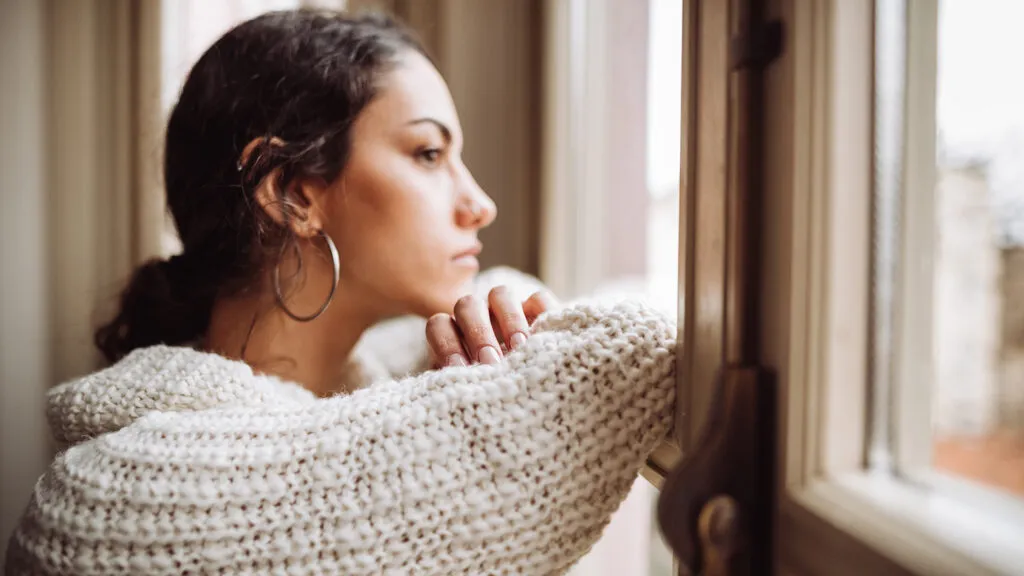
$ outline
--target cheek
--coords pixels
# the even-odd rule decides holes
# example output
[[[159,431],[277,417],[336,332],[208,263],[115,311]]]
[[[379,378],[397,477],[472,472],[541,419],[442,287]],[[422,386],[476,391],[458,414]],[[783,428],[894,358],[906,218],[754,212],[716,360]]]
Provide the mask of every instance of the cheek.
[[[372,170],[354,170],[346,176],[335,203],[338,209],[330,217],[343,245],[339,247],[348,261],[349,269],[368,283],[375,285],[396,285],[421,283],[441,271],[444,255],[450,248],[445,241],[453,220],[449,189],[433,175],[418,170],[408,162],[390,162],[390,168],[379,161]]]

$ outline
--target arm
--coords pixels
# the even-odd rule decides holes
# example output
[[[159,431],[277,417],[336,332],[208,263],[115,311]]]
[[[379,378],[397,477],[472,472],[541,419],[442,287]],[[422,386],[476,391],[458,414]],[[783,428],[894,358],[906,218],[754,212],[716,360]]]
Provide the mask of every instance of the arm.
[[[541,317],[526,345],[499,367],[477,366],[442,370],[306,405],[149,414],[122,430],[72,448],[58,458],[38,485],[31,506],[12,542],[9,562],[29,556],[47,560],[50,571],[65,570],[73,560],[97,573],[176,573],[189,569],[267,572],[285,564],[337,573],[482,573],[499,569],[531,574],[562,573],[595,542],[611,515],[625,497],[647,455],[670,429],[674,396],[674,326],[656,312],[621,303],[613,308],[575,307]],[[110,564],[117,558],[131,558],[130,564]]]

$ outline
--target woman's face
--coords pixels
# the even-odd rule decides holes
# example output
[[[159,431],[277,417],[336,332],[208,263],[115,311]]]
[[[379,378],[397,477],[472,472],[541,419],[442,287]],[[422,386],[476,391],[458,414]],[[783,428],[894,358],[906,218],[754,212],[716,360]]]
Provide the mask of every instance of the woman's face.
[[[495,219],[496,208],[492,200],[481,190],[462,160],[463,135],[452,99],[443,78],[426,58],[412,51],[404,53],[395,67],[381,77],[379,94],[358,116],[352,128],[350,156],[340,178],[332,185],[324,201],[324,229],[336,242],[341,258],[341,290],[365,300],[369,309],[378,314],[417,314],[425,316],[438,312],[450,312],[459,297],[466,294],[479,266],[476,256],[482,248],[476,233]]]

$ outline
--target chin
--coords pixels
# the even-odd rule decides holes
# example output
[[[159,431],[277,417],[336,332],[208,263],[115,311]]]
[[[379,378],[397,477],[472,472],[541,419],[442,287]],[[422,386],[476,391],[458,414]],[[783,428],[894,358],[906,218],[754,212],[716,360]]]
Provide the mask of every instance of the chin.
[[[428,318],[434,314],[441,313],[453,314],[456,302],[462,297],[472,293],[474,284],[471,278],[469,281],[462,282],[454,286],[437,290],[430,294],[424,294],[417,306],[416,305],[418,315]]]

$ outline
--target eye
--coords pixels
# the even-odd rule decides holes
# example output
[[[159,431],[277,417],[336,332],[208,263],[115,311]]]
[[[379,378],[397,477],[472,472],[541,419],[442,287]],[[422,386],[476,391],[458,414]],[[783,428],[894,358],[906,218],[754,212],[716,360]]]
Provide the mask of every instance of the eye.
[[[439,148],[429,148],[418,151],[416,154],[417,159],[423,164],[427,166],[436,166],[439,162],[443,153],[443,150]]]

